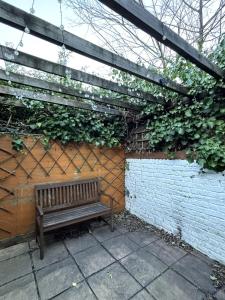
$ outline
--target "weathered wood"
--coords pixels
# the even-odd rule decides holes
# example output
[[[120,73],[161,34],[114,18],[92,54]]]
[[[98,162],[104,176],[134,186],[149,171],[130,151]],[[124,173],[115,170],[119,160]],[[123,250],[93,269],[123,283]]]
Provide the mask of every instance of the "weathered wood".
[[[44,94],[39,92],[35,92],[17,88],[15,88],[7,86],[0,86],[0,94],[14,96],[18,98],[16,99],[22,98],[46,102],[62,105],[80,109],[89,110],[98,112],[102,113],[106,113],[114,115],[122,115],[123,113],[118,110],[104,107],[99,105],[93,104],[84,103],[72,98],[68,99],[61,97],[53,96],[48,94]]]
[[[225,72],[209,60],[199,52],[192,46],[181,37],[164,24],[148,11],[136,2],[132,0],[98,0],[119,14],[144,31],[152,36],[158,41],[169,47],[176,52],[193,63],[201,69],[216,78],[221,79],[219,78],[225,79]]]
[[[189,92],[187,88],[144,67],[136,64],[131,61],[102,48],[67,31],[63,31],[63,36],[61,29],[54,25],[48,22],[30,14],[18,8],[3,1],[0,1],[0,21],[8,25],[16,28],[22,30],[27,26],[29,29],[31,34],[57,45],[65,45],[67,49],[83,55],[103,63],[134,75],[147,81],[152,82],[158,85],[166,87],[181,94],[185,95]]]
[[[40,241],[40,254],[41,260],[44,256],[44,233],[70,225],[78,223],[98,217],[102,216],[111,215],[111,228],[113,232],[113,198],[109,195],[104,195],[110,197],[110,205],[108,206],[100,202],[100,196],[105,194],[100,191],[100,183],[97,177],[90,179],[58,183],[44,184],[35,186],[36,214],[36,239]],[[56,189],[58,193],[55,193]]]
[[[35,56],[24,53],[20,51],[18,56],[14,55],[14,49],[0,45],[0,59],[35,69],[63,77],[67,76],[69,73],[70,79],[74,80],[95,86],[125,95],[136,98],[145,100],[149,102],[162,103],[163,100],[154,96],[149,93],[146,93],[139,90],[134,90],[122,85],[118,85],[117,83],[110,81],[104,79],[88,73],[71,68],[55,63],[40,58]]]
[[[32,87],[38,88],[55,92],[69,95],[80,98],[102,103],[107,105],[116,106],[132,110],[136,110],[137,111],[141,109],[134,105],[124,101],[116,100],[118,99],[112,100],[111,99],[104,97],[100,98],[100,96],[96,94],[88,92],[89,91],[82,91],[75,89],[72,87],[67,87],[63,85],[56,83],[27,76],[16,73],[10,72],[10,74],[6,76],[6,72],[4,70],[0,70],[0,80],[9,81]]]

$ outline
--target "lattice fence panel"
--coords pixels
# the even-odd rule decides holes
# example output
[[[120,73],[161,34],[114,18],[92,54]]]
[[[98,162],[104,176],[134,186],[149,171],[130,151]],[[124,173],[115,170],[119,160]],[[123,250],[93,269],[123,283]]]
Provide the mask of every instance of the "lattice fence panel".
[[[33,189],[35,184],[46,182],[53,182],[73,180],[84,178],[101,177],[101,189],[114,197],[116,201],[115,210],[119,211],[124,208],[124,172],[125,158],[123,149],[117,148],[112,149],[106,148],[99,148],[86,144],[78,144],[72,143],[67,145],[63,145],[56,141],[53,141],[50,148],[45,149],[40,136],[33,136],[23,137],[24,145],[24,149],[19,153],[12,150],[10,136],[0,136],[0,239],[10,237],[27,232],[32,230],[34,218],[34,200]]]

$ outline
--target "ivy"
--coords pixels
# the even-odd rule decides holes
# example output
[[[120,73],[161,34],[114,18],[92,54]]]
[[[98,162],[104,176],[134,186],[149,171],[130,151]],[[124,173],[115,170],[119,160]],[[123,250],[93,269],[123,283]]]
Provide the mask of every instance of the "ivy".
[[[59,105],[44,103],[40,103],[36,101],[29,101],[29,107],[32,112],[27,121],[28,124],[33,133],[43,134],[45,137],[43,143],[47,148],[49,139],[58,140],[65,144],[72,141],[75,142],[84,142],[97,145],[95,146],[104,146],[113,147],[118,146],[122,143],[125,133],[124,120],[120,117],[116,117],[112,118],[107,115],[91,112],[73,109]]]
[[[176,64],[171,65],[166,72],[168,76],[173,79],[179,77],[184,85],[192,87],[190,93],[194,96],[190,103],[185,103],[183,98],[170,99],[172,105],[168,110],[168,105],[146,106],[143,114],[149,117],[147,127],[149,131],[147,135],[149,142],[150,150],[154,151],[163,150],[170,152],[181,150],[186,150],[187,155],[189,162],[195,161],[203,168],[219,171],[225,170],[225,108],[224,95],[217,94],[218,88],[225,88],[223,81],[217,81],[207,74],[198,69],[190,63],[183,60],[179,59]],[[225,38],[215,51],[208,56],[221,68],[225,69]],[[199,93],[204,93],[206,96],[199,98]]]
[[[222,80],[217,80],[199,69],[189,62],[182,58],[179,58],[175,61],[171,62],[164,71],[164,75],[175,81],[179,79],[179,82],[190,88],[191,99],[185,99],[175,93],[142,81],[131,76],[130,77],[120,72],[115,72],[115,77],[123,83],[127,84],[132,88],[138,88],[151,93],[158,97],[160,96],[167,100],[162,104],[146,104],[142,112],[142,116],[147,121],[146,125],[147,131],[146,138],[149,142],[148,147],[150,151],[164,151],[168,154],[168,158],[172,158],[174,152],[185,149],[189,163],[190,162],[196,161],[201,167],[217,171],[225,171],[225,95],[217,92],[221,88],[225,92],[225,86]],[[208,55],[210,60],[217,64],[221,69],[225,69],[225,37],[215,50]],[[199,97],[200,92],[204,94],[204,97]]]
[[[24,144],[22,139],[18,136],[13,136],[12,143],[12,148],[17,151],[18,151],[18,152],[23,150]]]
[[[120,71],[113,70],[112,78],[120,84],[126,85],[133,90],[140,90],[151,93],[166,100],[163,104],[148,103],[141,100],[130,98],[124,95],[123,100],[141,104],[143,108],[141,115],[146,122],[147,133],[146,137],[149,142],[149,150],[154,151],[165,151],[171,159],[175,151],[185,150],[189,161],[197,161],[201,167],[218,171],[225,171],[225,95],[219,91],[225,92],[224,82],[213,78],[182,58],[178,58],[171,62],[163,72],[164,76],[188,86],[190,90],[191,98],[184,98],[175,93]],[[46,150],[49,146],[49,140],[56,139],[65,144],[71,141],[78,142],[84,142],[101,146],[115,147],[125,142],[127,125],[123,117],[113,117],[108,115],[80,110],[53,104],[23,100],[26,110],[10,110],[0,109],[0,117],[7,125],[11,119],[16,120],[18,124],[22,124],[27,131],[44,135],[43,144]],[[221,69],[225,70],[225,37],[213,52],[208,54],[210,60],[217,64]],[[94,87],[93,91],[103,96],[117,97],[116,93],[108,92]],[[13,142],[14,149],[21,151],[22,145],[19,139],[15,138]],[[73,84],[69,77],[60,83],[67,85]],[[83,89],[81,84],[75,88]]]

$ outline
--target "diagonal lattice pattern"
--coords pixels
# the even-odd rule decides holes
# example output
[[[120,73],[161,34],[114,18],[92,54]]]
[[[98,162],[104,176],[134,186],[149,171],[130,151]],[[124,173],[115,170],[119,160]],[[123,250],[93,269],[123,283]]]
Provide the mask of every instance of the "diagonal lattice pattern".
[[[27,217],[21,214],[28,213],[28,210],[23,208],[23,202],[29,201],[33,210],[34,199],[33,190],[35,184],[46,182],[55,182],[73,180],[82,178],[101,177],[101,189],[106,193],[112,195],[115,199],[115,210],[121,210],[124,206],[124,150],[117,148],[113,149],[105,148],[100,148],[86,144],[76,144],[74,143],[63,145],[56,141],[52,141],[50,147],[47,149],[43,146],[41,137],[37,136],[27,137],[23,137],[24,145],[22,152],[16,152],[12,150],[11,143],[11,138],[8,136],[1,136],[0,139],[0,227],[0,239],[13,236],[20,226],[21,228],[21,223],[28,222]],[[32,224],[23,224],[22,228],[30,229]],[[30,210],[31,217],[29,222],[33,222],[32,216],[33,212]],[[11,223],[14,223],[12,230]],[[10,222],[12,218],[15,222]],[[107,201],[106,197],[103,201]]]

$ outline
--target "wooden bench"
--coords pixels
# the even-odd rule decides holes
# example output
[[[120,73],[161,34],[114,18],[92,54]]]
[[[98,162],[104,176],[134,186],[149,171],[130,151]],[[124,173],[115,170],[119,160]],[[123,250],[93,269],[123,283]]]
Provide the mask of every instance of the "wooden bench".
[[[40,247],[40,258],[43,259],[44,255],[44,233],[73,224],[99,217],[107,215],[111,215],[111,230],[113,231],[113,199],[110,195],[103,193],[100,189],[100,182],[98,178],[93,178],[93,179],[47,184],[36,185],[35,188],[36,212],[36,239],[39,243]],[[108,206],[100,202],[101,195],[107,196],[110,200],[110,205]]]

